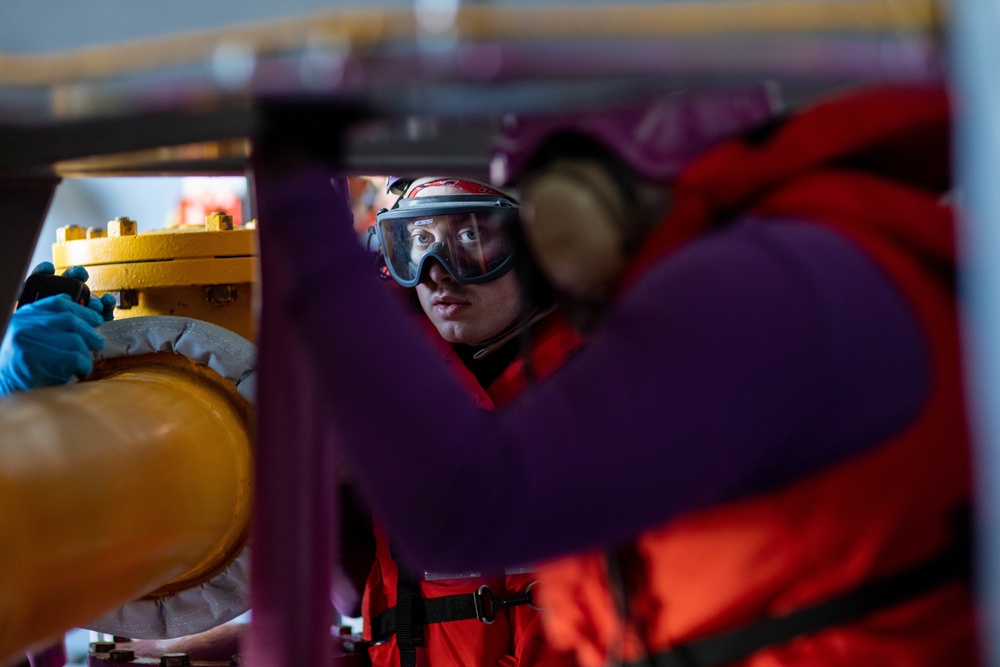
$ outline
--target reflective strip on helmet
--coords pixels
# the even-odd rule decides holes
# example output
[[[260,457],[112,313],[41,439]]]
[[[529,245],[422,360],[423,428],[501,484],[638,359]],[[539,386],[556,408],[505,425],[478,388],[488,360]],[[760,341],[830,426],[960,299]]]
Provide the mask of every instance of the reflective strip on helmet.
[[[407,199],[416,197],[418,193],[427,188],[434,187],[445,187],[465,193],[473,195],[491,195],[507,197],[504,193],[484,183],[477,181],[448,178],[440,178],[421,182],[417,181],[407,185],[407,190],[404,195]]]

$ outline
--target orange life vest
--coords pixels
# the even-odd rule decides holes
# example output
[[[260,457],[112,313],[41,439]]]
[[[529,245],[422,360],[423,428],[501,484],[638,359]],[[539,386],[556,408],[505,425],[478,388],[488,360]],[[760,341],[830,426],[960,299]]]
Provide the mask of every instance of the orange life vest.
[[[771,491],[682,515],[641,535],[613,558],[593,551],[540,567],[540,599],[549,639],[556,648],[573,649],[584,667],[617,663],[672,665],[738,664],[759,667],[786,665],[968,665],[976,662],[969,583],[960,576],[947,576],[920,592],[789,637],[766,640],[766,626],[822,604],[903,579],[945,559],[958,542],[952,517],[969,502],[968,442],[953,284],[954,250],[952,214],[939,195],[947,188],[949,103],[941,89],[882,87],[848,95],[792,117],[765,135],[729,141],[692,163],[672,185],[674,208],[637,257],[622,290],[677,247],[746,213],[774,225],[784,220],[815,221],[849,238],[891,277],[915,312],[929,344],[933,383],[925,408],[909,425],[866,452]],[[749,627],[761,633],[756,649],[711,657],[721,643]]]
[[[575,664],[571,653],[554,651],[546,642],[537,609],[525,602],[534,591],[535,573],[531,568],[514,568],[503,574],[487,575],[476,573],[423,573],[412,584],[421,599],[413,601],[423,615],[429,613],[431,622],[421,623],[418,618],[409,620],[409,633],[418,635],[417,645],[409,650],[414,664],[435,667],[481,665],[556,667],[570,667]],[[362,605],[365,622],[364,638],[375,643],[369,646],[369,655],[374,667],[398,667],[401,663],[400,643],[396,634],[400,630],[398,598],[400,571],[398,563],[391,551],[389,536],[381,526],[376,525],[376,561],[369,575]],[[552,314],[537,322],[531,329],[531,375],[543,378],[563,364],[582,340],[558,315]],[[472,374],[445,344],[441,352],[473,393],[480,405],[487,409],[504,404],[523,390],[525,385],[525,358],[519,355],[485,391]],[[490,614],[489,607],[512,602],[520,602]],[[492,618],[476,618],[477,604]],[[460,620],[437,621],[439,614]],[[431,339],[441,341],[434,331]]]

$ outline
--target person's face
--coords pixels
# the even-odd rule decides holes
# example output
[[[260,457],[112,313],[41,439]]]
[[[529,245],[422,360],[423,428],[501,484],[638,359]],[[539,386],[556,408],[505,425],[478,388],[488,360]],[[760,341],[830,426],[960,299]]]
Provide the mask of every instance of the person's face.
[[[510,272],[493,281],[472,285],[464,285],[456,282],[437,260],[432,260],[424,280],[419,283],[415,289],[422,308],[443,339],[451,343],[474,344],[487,340],[501,332],[514,322],[520,311],[521,295],[514,272]]]

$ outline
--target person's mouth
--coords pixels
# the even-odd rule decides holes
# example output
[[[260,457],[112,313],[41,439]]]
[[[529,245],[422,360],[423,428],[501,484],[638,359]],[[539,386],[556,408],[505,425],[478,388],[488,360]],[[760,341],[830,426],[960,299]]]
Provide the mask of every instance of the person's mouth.
[[[446,295],[435,296],[432,300],[432,305],[434,312],[444,319],[451,319],[457,317],[467,308],[472,305],[469,301],[453,295]]]

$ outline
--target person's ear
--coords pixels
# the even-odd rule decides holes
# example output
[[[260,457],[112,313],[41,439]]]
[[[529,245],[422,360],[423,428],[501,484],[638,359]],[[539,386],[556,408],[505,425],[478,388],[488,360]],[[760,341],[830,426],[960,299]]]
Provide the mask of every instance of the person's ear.
[[[623,233],[631,207],[625,201],[620,188],[609,172],[596,161],[567,161],[554,163],[528,180],[523,189],[520,214],[525,236],[541,269],[556,288],[578,297],[601,296],[609,290],[625,267],[626,258],[623,246]]]

